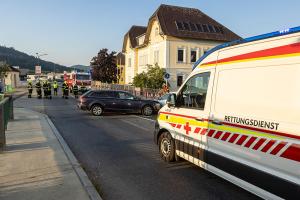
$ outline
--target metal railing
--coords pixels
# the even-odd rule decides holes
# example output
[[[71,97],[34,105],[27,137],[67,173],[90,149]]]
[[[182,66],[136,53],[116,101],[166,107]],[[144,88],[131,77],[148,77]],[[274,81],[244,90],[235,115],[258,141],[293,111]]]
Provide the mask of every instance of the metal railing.
[[[3,96],[1,101],[0,99],[0,151],[4,149],[6,142],[5,132],[7,129],[7,127],[8,121],[13,119],[13,100],[12,96],[4,96],[4,99]]]
[[[129,85],[110,84],[106,83],[102,83],[98,81],[93,81],[92,84],[92,89],[99,89],[116,90],[120,90],[129,92],[134,95],[137,96],[147,99],[156,99],[163,95],[162,90],[156,89],[144,88],[140,88]]]

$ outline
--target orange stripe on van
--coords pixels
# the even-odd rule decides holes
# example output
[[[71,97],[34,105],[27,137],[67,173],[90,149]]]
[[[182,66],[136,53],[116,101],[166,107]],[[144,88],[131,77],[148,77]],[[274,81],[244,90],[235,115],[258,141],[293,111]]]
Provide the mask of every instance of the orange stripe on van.
[[[280,58],[290,56],[288,55],[300,56],[300,41],[299,43],[295,43],[287,45],[272,48],[268,49],[261,50],[248,53],[230,57],[205,63],[201,64],[200,67],[209,66],[217,64],[227,64],[235,62],[241,62],[246,61],[257,60],[265,58],[265,59],[272,58]]]

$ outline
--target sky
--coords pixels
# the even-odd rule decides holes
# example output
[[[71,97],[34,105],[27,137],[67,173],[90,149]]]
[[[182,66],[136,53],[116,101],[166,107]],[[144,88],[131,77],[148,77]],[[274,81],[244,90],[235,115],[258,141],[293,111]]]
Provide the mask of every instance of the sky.
[[[300,0],[294,0],[188,0],[183,1],[177,0],[106,0],[0,0],[0,44],[9,47],[13,47],[30,55],[35,55],[36,52],[49,54],[41,58],[68,66],[79,64],[88,65],[92,57],[96,55],[100,49],[107,48],[111,51],[121,51],[124,35],[132,25],[142,25],[146,26],[149,18],[161,4],[165,4],[196,8],[200,10],[230,29],[242,37],[247,37],[297,26],[300,26]]]

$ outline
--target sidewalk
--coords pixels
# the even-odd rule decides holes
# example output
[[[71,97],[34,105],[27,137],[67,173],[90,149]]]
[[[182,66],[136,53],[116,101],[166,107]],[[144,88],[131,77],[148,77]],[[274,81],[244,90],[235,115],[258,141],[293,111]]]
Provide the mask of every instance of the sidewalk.
[[[0,154],[0,200],[34,200],[47,199],[77,200],[101,199],[90,182],[75,158],[68,148],[66,144],[63,144],[61,136],[57,135],[57,131],[52,123],[47,116],[22,108],[14,108],[15,120],[9,122],[6,134],[7,140],[6,150]]]

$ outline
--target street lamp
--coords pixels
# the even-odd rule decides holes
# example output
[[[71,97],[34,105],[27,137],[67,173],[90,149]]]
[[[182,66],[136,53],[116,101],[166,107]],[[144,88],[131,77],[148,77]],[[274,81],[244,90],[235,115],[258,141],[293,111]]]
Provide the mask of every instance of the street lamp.
[[[38,67],[40,64],[39,60],[40,62],[40,57],[48,55],[49,54],[42,54],[36,53],[38,61]]]

